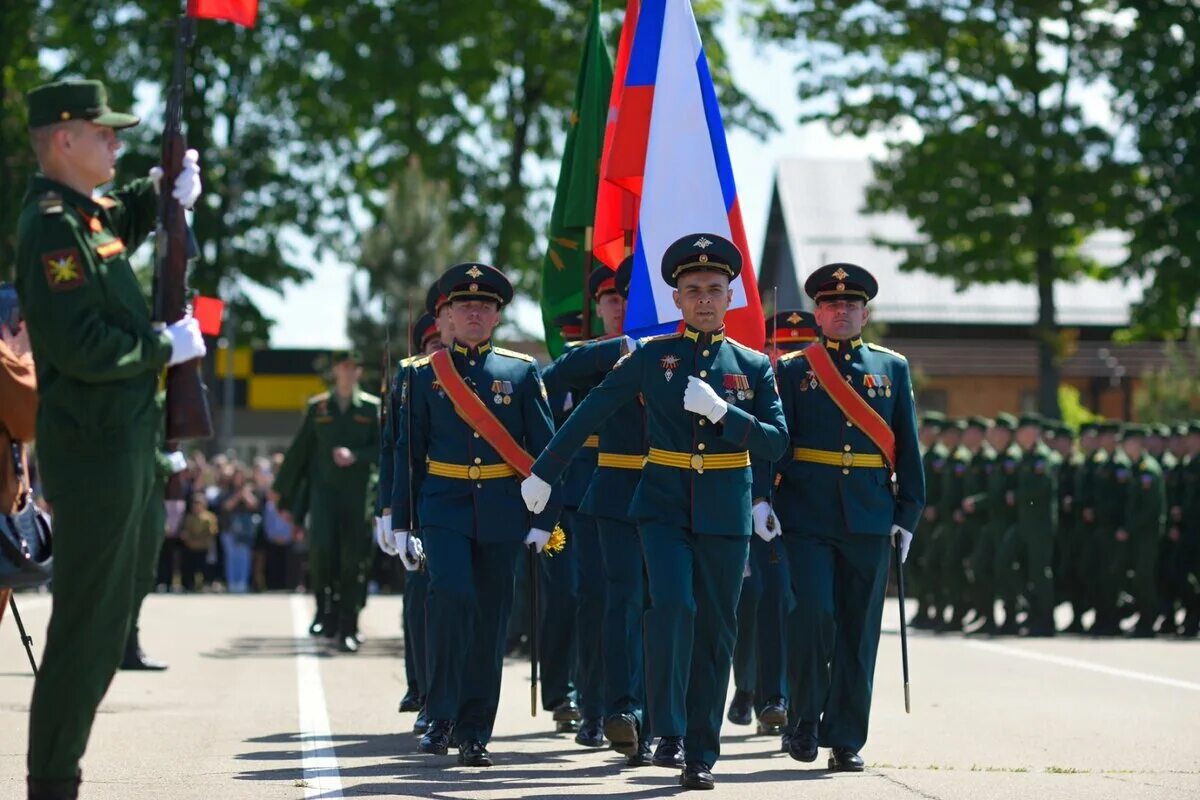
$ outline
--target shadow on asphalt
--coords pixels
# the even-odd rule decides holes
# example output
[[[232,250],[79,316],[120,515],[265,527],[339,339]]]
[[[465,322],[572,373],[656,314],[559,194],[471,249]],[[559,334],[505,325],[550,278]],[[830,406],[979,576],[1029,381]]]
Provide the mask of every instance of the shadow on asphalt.
[[[321,638],[267,637],[240,637],[231,640],[221,647],[202,653],[201,658],[226,660],[246,658],[288,658],[300,655],[313,655],[319,658],[395,658],[402,657],[404,653],[403,639],[399,637],[369,637],[361,644],[358,654],[339,653],[334,640]]]

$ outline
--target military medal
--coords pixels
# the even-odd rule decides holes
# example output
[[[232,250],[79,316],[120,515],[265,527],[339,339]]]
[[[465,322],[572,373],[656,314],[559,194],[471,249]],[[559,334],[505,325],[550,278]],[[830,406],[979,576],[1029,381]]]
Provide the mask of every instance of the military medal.
[[[679,365],[679,358],[674,355],[666,355],[659,361],[664,371],[664,377],[669,382],[673,377],[675,368]]]
[[[875,398],[877,394],[875,387],[877,384],[875,378],[877,376],[870,374],[864,376],[864,384],[867,389],[866,394],[871,398]]]

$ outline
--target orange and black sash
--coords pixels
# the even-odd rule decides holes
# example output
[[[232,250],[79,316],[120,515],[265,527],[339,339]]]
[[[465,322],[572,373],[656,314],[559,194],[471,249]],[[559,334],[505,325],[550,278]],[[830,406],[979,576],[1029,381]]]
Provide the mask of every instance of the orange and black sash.
[[[457,414],[495,450],[515,470],[523,477],[529,477],[534,460],[516,441],[503,425],[468,385],[454,367],[449,349],[436,352],[429,359],[439,384],[450,399]]]
[[[846,417],[867,435],[880,450],[889,469],[894,473],[896,457],[895,435],[887,423],[841,375],[823,343],[818,340],[803,350],[821,386]]]

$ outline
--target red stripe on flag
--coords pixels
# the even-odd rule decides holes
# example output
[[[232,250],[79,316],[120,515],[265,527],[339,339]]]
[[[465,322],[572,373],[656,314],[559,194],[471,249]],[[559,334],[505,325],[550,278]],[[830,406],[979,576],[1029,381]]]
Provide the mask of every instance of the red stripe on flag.
[[[765,322],[754,268],[747,241],[740,208],[740,201],[736,199],[729,213],[731,239],[741,252],[743,257],[743,267],[740,275],[747,300],[747,306],[727,312],[725,323],[730,335],[738,341],[757,350],[763,350],[765,343]]]
[[[225,20],[246,27],[251,28],[255,26],[258,9],[258,0],[187,0],[187,15],[192,17]]]
[[[604,178],[637,195],[641,196],[650,122],[654,97],[654,86],[627,87],[623,94],[614,132],[613,145],[607,171]]]
[[[593,253],[598,260],[614,269],[618,267],[625,256],[626,244],[626,233],[630,233],[630,242],[637,223],[638,199],[620,186],[604,179],[609,166],[618,116],[624,91],[629,59],[640,6],[640,0],[628,0],[618,46],[599,174],[601,178],[598,188],[594,226]]]

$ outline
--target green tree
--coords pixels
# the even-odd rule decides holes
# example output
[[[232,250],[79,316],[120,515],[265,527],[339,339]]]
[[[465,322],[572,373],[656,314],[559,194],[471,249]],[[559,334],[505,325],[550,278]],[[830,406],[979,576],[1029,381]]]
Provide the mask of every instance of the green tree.
[[[6,220],[0,228],[0,280],[11,280],[16,248],[16,220],[19,215],[26,184],[36,165],[29,143],[24,95],[25,88],[40,83],[43,76],[38,64],[36,47],[32,36],[37,9],[37,0],[7,0],[0,7],[0,220]]]
[[[1113,135],[1086,117],[1079,98],[1097,81],[1088,56],[1089,46],[1103,30],[1102,14],[1112,3],[1088,0],[979,1],[915,0],[760,0],[756,29],[765,40],[793,43],[799,50],[798,92],[807,109],[801,121],[824,121],[836,134],[917,133],[913,138],[893,137],[867,196],[867,210],[904,212],[917,226],[920,242],[884,242],[905,251],[904,270],[922,270],[953,278],[958,286],[1016,280],[1037,287],[1038,305],[1034,335],[1038,345],[1039,411],[1058,418],[1059,338],[1054,295],[1055,284],[1101,270],[1080,248],[1087,236],[1119,220],[1118,200],[1131,170],[1114,157]]]
[[[1188,419],[1200,414],[1200,335],[1193,328],[1184,342],[1168,341],[1166,345],[1167,364],[1143,374],[1141,384],[1135,394],[1134,403],[1137,419],[1144,422],[1172,422]]]
[[[1104,57],[1104,71],[1117,93],[1117,112],[1134,136],[1140,162],[1132,186],[1133,203],[1125,226],[1130,235],[1125,270],[1151,279],[1144,297],[1135,310],[1136,334],[1160,333],[1177,334],[1187,326],[1200,298],[1200,161],[1200,63],[1200,8],[1190,0],[1164,0],[1154,3],[1125,4],[1137,10],[1124,26],[1113,26],[1111,47],[1096,49]]]

